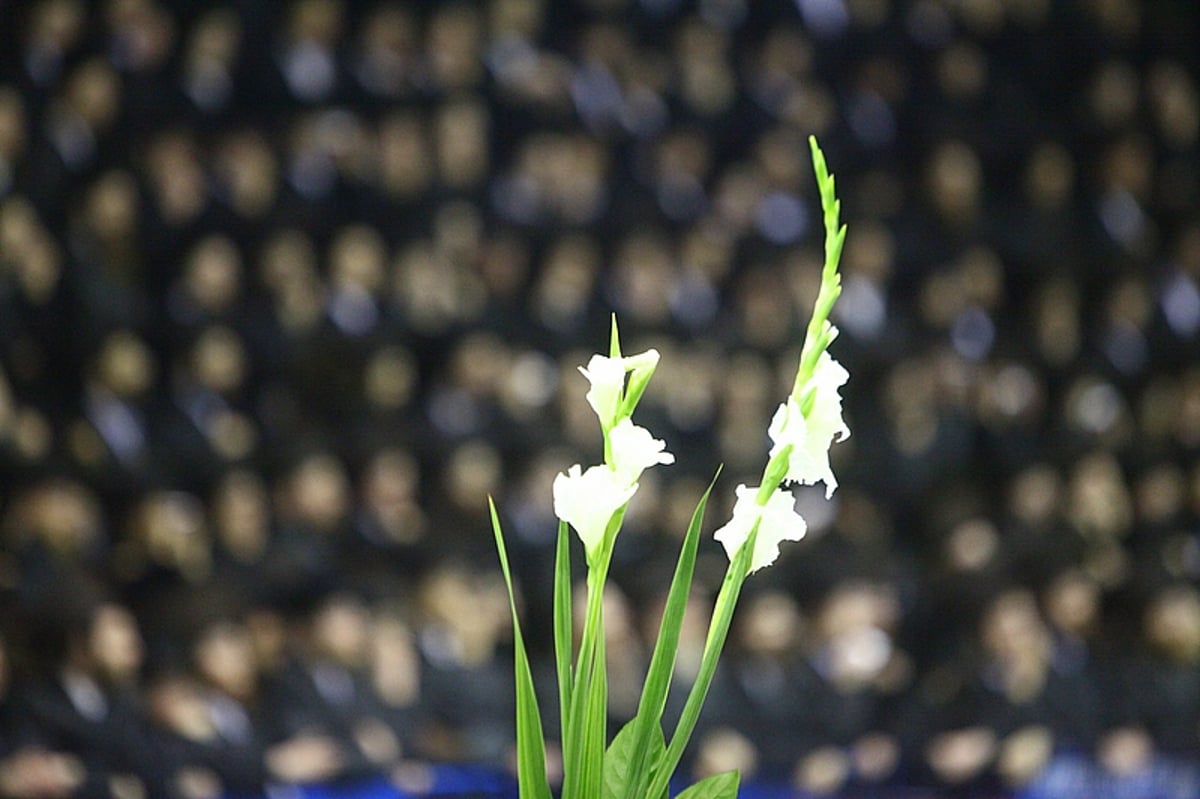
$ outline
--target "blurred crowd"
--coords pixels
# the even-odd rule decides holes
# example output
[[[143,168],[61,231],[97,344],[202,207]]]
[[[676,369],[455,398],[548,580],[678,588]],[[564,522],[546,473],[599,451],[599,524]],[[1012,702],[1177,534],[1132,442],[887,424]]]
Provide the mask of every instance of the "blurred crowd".
[[[833,449],[838,494],[801,492],[809,537],[752,580],[685,769],[697,776],[731,767],[820,796],[918,784],[975,796],[1039,790],[1048,796],[1200,796],[1200,9],[1190,0],[465,0],[461,2],[0,0],[0,796],[207,797],[378,775],[419,793],[434,762],[512,762],[511,624],[492,546],[486,497],[497,498],[547,707],[555,705],[548,636],[555,525],[549,484],[569,464],[598,462],[601,440],[576,367],[607,346],[610,313],[618,314],[626,352],[657,346],[663,359],[638,416],[679,460],[645,475],[618,548],[607,615],[613,726],[630,717],[679,540],[704,486],[724,463],[707,526],[723,522],[737,482],[758,479],[769,415],[789,390],[822,262],[821,226],[805,138],[817,133],[834,168],[849,230],[834,355],[850,369],[845,411],[854,437]],[[679,659],[681,689],[693,673],[725,555],[706,541]]]

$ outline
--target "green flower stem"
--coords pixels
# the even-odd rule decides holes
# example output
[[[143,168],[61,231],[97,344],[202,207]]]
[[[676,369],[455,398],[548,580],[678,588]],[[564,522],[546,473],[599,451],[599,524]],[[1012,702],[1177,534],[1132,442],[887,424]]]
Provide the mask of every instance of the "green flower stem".
[[[603,541],[593,563],[589,561],[587,582],[588,594],[585,622],[581,638],[568,714],[563,721],[564,776],[563,797],[570,799],[598,796],[604,750],[606,743],[607,689],[603,616],[603,593],[617,535],[623,521],[625,510],[623,506],[611,518]]]
[[[565,733],[567,726],[574,683],[571,660],[573,655],[572,609],[570,554],[569,550],[570,534],[568,523],[560,520],[558,526],[555,567],[553,619],[556,669],[558,679],[562,746],[564,762],[572,757],[567,748],[571,745]]]
[[[662,734],[660,725],[674,669],[682,623],[691,587],[703,517],[713,488],[720,474],[719,470],[697,504],[682,546],[663,612],[658,635],[648,669],[634,723],[632,748],[623,795],[624,799],[644,799],[646,772],[651,760],[650,745],[656,733],[660,741]]]
[[[693,732],[716,670],[717,663],[724,646],[740,592],[748,574],[758,530],[757,522],[735,557],[730,563],[715,604],[707,635],[700,668],[689,694],[665,755],[654,771],[653,778],[646,796],[652,799],[663,796]]]
[[[791,454],[793,450],[793,445],[788,444],[772,457],[765,467],[760,485],[755,498],[758,505],[765,507],[773,494],[778,490],[786,475]]]
[[[847,230],[846,226],[840,223],[840,202],[836,196],[835,177],[829,172],[824,155],[815,137],[810,136],[809,142],[821,200],[825,230],[825,255],[821,285],[807,330],[799,367],[791,396],[800,404],[803,400],[802,393],[806,384],[813,374],[820,355],[827,349],[835,334],[828,320],[833,306],[841,292],[840,274],[838,270]]]

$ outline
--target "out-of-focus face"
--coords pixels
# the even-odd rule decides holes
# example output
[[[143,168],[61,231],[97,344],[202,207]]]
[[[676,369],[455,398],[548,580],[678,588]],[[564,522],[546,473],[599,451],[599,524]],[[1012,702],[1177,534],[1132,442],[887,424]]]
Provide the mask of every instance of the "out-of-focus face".
[[[120,82],[113,68],[102,59],[94,59],[84,63],[70,76],[66,89],[66,98],[69,105],[91,128],[106,132],[116,120],[120,104]]]
[[[1014,591],[1001,596],[990,607],[983,622],[983,638],[985,645],[994,656],[1006,659],[1013,659],[1046,654],[1048,644],[1047,632],[1032,596],[1022,591]]]
[[[113,604],[105,604],[97,613],[90,632],[89,643],[92,656],[103,674],[115,682],[124,682],[134,679],[142,665],[144,653],[143,642],[134,617],[125,607]]]
[[[291,498],[301,519],[321,529],[330,529],[340,523],[349,509],[349,487],[344,468],[336,458],[327,454],[318,454],[306,459],[293,474],[291,482]]]
[[[1145,624],[1147,637],[1154,647],[1174,659],[1182,662],[1195,663],[1200,660],[1200,594],[1192,587],[1179,587],[1165,590],[1153,601],[1146,614]]]
[[[105,342],[97,359],[97,368],[101,381],[107,388],[120,397],[135,397],[141,395],[151,387],[156,375],[154,360],[148,347],[140,337],[128,331],[120,331],[110,336]]]
[[[208,682],[236,698],[245,699],[253,695],[258,679],[254,650],[251,637],[243,625],[233,622],[219,622],[206,629],[195,646],[193,656],[198,673]]]
[[[233,331],[225,327],[214,327],[205,331],[197,340],[193,348],[191,360],[191,371],[200,384],[213,391],[220,392],[235,392],[243,383],[248,367],[246,354],[241,341]]]
[[[368,609],[353,597],[338,597],[325,605],[318,611],[313,621],[313,635],[318,649],[343,664],[354,665],[361,663],[368,654],[371,618]]]
[[[798,645],[803,628],[803,620],[796,602],[784,592],[770,592],[759,597],[747,608],[748,612],[743,631],[744,644],[753,651],[784,654]]]
[[[1056,579],[1047,590],[1045,605],[1048,618],[1058,628],[1076,634],[1081,634],[1091,627],[1096,620],[1099,611],[1100,595],[1099,586],[1091,579],[1081,572],[1069,571]]]
[[[184,276],[184,285],[188,294],[202,307],[214,312],[225,310],[234,302],[238,294],[242,271],[241,256],[233,242],[224,236],[214,235],[199,242],[190,254]]]
[[[251,556],[261,553],[266,545],[269,532],[269,513],[267,492],[260,479],[254,473],[238,471],[231,474],[222,481],[214,501],[213,511],[217,533],[227,548],[237,553]]]

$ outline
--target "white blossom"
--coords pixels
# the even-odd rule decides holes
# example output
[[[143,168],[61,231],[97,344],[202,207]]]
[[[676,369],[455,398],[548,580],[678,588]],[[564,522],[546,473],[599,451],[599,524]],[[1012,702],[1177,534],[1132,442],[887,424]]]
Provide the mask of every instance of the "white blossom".
[[[779,556],[779,545],[781,541],[799,541],[805,535],[807,528],[806,522],[795,510],[795,499],[788,490],[774,491],[765,506],[757,504],[758,488],[740,484],[736,490],[737,498],[730,521],[716,531],[713,537],[723,545],[730,560],[734,558],[740,548],[747,539],[756,522],[761,518],[749,569],[753,572],[772,564]]]
[[[609,435],[610,449],[610,467],[621,477],[631,483],[636,483],[645,469],[658,464],[674,464],[675,456],[665,450],[665,441],[654,438],[648,430],[633,423],[630,418],[624,417],[614,426]]]
[[[575,464],[567,472],[556,475],[552,488],[555,514],[574,528],[582,541],[590,561],[603,540],[606,529],[614,513],[631,499],[637,488],[637,484],[628,482],[606,465],[595,465],[582,472],[580,465]]]
[[[812,376],[795,395],[779,406],[772,419],[768,432],[774,444],[769,454],[773,456],[789,444],[793,446],[785,479],[807,485],[825,482],[827,498],[832,496],[838,484],[829,462],[829,450],[833,442],[845,440],[851,434],[842,417],[842,399],[838,390],[849,379],[849,372],[824,351],[818,360]],[[807,417],[802,411],[801,403],[811,392],[812,404]]]
[[[610,430],[616,423],[624,396],[626,374],[631,371],[654,370],[659,359],[659,353],[653,348],[637,355],[627,357],[613,358],[597,354],[592,356],[586,367],[579,367],[580,372],[589,380],[590,388],[586,395],[586,399],[597,415],[604,430]]]

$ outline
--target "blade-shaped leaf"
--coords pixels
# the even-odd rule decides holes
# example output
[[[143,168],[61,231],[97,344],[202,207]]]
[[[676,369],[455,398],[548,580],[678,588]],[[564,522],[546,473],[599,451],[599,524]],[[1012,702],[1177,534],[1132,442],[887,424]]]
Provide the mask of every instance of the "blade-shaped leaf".
[[[746,578],[758,531],[757,522],[730,564],[715,604],[708,631],[700,668],[690,691],[666,752],[655,768],[648,796],[658,796],[666,787],[681,758],[696,724],[716,669],[717,663],[725,642],[740,592]]]
[[[675,799],[736,799],[740,780],[739,773],[735,771],[729,771],[710,776],[698,782],[681,792]]]
[[[605,754],[603,770],[602,799],[618,799],[626,794],[630,781],[630,768],[636,733],[636,720],[632,720],[619,731]],[[649,758],[656,761],[665,751],[665,743],[661,726],[655,723],[649,737]]]
[[[573,654],[571,576],[569,547],[570,535],[567,523],[560,520],[558,528],[555,568],[553,617],[556,667],[559,687],[561,737],[563,746],[568,747],[566,731],[569,727],[569,716],[573,683],[571,663]],[[570,757],[564,750],[564,760]]]
[[[509,596],[513,623],[515,659],[516,721],[518,760],[518,779],[521,799],[551,799],[545,765],[545,745],[540,715],[529,662],[520,626],[512,578],[500,523],[494,502],[489,496],[489,506],[493,530],[502,570]]]
[[[570,704],[569,719],[564,734],[564,772],[563,795],[567,797],[587,797],[589,791],[598,790],[602,760],[606,742],[606,706],[598,714],[595,705],[598,697],[607,702],[607,679],[604,654],[602,601],[604,588],[616,538],[622,523],[626,507],[622,507],[613,515],[594,562],[589,562],[587,581],[588,596],[584,627],[581,635]]]
[[[630,725],[634,727],[630,749],[629,777],[620,796],[630,799],[637,799],[643,795],[650,765],[658,759],[659,755],[651,752],[655,732],[662,737],[660,722],[667,697],[676,658],[679,637],[691,587],[701,527],[708,500],[721,470],[719,469],[696,506],[685,537],[665,605],[658,636],[645,680],[636,717]]]
[[[582,768],[580,779],[577,784],[580,799],[599,799],[602,782],[604,753],[607,742],[607,697],[606,644],[601,626],[592,663],[592,676],[588,686],[588,693],[584,710]]]

